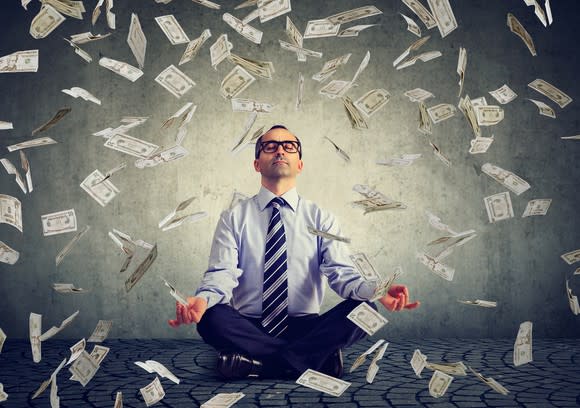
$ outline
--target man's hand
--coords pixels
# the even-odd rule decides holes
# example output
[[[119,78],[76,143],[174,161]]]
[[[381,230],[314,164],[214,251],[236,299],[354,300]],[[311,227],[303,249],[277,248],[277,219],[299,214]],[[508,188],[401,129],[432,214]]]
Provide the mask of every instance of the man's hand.
[[[172,320],[168,320],[169,325],[175,328],[182,324],[186,324],[199,323],[208,306],[207,302],[204,298],[198,297],[187,297],[188,304],[189,305],[185,306],[179,302],[176,302],[176,319]]]
[[[382,297],[378,299],[385,308],[390,311],[399,311],[403,309],[413,309],[417,308],[421,303],[418,301],[412,303],[408,303],[409,299],[409,293],[408,288],[404,285],[392,285],[389,289],[387,294]]]

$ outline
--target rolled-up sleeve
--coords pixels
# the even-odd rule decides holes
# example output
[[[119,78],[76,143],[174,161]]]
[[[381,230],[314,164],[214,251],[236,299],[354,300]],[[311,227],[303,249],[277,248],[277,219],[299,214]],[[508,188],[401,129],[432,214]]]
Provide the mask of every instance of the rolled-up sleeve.
[[[230,303],[233,289],[238,286],[238,280],[242,272],[238,264],[238,244],[233,229],[233,223],[231,211],[224,211],[221,215],[215,231],[211,249],[208,268],[199,287],[196,292],[196,296],[206,299],[209,308],[217,304]]]

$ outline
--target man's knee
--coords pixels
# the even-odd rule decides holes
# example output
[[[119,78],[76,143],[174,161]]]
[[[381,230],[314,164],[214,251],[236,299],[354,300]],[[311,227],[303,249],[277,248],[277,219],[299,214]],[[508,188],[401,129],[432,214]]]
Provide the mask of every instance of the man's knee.
[[[225,315],[229,314],[231,307],[225,304],[217,304],[206,310],[197,326],[197,330],[201,337],[205,339],[208,336],[210,336],[216,332],[221,327],[225,324]]]

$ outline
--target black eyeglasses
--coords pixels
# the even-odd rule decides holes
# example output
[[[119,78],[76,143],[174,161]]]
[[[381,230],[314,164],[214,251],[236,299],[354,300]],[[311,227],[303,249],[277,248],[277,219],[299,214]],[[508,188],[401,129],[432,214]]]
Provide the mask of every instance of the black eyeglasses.
[[[300,151],[300,143],[297,141],[268,141],[266,142],[261,142],[260,146],[260,150],[266,153],[273,153],[277,152],[279,146],[281,145],[286,153],[296,153]]]

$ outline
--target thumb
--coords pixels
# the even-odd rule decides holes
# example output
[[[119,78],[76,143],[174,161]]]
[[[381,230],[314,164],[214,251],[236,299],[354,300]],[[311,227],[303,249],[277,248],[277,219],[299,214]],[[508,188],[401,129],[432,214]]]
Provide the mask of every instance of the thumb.
[[[181,325],[180,324],[176,319],[171,319],[167,321],[169,322],[168,323],[171,327],[176,328]]]
[[[406,305],[405,306],[406,309],[410,309],[411,310],[416,308],[420,306],[420,301],[417,301],[413,303],[410,303]]]

